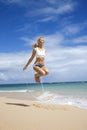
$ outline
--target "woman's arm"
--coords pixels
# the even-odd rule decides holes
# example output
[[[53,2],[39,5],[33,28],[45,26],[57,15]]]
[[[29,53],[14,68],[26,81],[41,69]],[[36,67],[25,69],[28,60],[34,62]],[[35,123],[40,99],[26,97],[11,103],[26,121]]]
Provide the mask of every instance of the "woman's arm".
[[[24,71],[32,61],[34,59],[36,52],[36,50],[34,49],[31,56],[26,64],[23,68]]]

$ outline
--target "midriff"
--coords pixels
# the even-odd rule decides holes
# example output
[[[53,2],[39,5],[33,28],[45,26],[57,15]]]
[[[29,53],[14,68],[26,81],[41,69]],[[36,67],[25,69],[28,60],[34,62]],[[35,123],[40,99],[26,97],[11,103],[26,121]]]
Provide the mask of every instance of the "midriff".
[[[35,63],[36,64],[44,64],[44,58],[42,57],[37,57]]]

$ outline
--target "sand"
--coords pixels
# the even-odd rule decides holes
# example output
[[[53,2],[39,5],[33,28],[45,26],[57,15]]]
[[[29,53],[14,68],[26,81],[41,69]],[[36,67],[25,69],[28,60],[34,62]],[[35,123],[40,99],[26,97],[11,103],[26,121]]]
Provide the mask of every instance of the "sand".
[[[87,130],[87,109],[82,109],[70,106],[59,105],[55,105],[49,104],[50,105],[39,103],[34,101],[22,100],[10,98],[4,97],[0,97],[0,130]]]

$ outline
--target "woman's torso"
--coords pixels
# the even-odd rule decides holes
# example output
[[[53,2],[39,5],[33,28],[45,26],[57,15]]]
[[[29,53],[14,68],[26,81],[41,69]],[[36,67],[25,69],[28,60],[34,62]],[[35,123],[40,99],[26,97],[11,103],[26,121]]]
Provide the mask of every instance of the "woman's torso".
[[[44,64],[45,53],[45,49],[43,48],[36,47],[35,49],[36,53],[36,59],[35,64]]]

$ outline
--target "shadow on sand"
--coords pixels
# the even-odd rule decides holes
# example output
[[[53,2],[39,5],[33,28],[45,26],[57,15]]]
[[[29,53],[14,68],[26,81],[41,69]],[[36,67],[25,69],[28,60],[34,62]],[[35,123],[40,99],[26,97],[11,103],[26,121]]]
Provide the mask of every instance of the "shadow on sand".
[[[14,105],[26,107],[30,107],[31,106],[26,104],[20,103],[8,103],[8,102],[5,104],[10,105]]]

